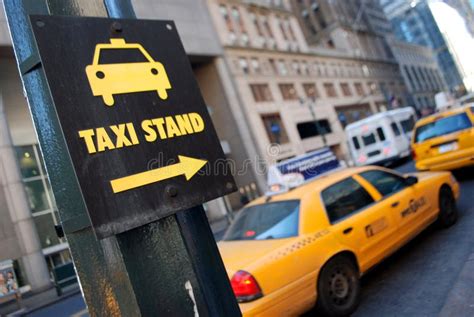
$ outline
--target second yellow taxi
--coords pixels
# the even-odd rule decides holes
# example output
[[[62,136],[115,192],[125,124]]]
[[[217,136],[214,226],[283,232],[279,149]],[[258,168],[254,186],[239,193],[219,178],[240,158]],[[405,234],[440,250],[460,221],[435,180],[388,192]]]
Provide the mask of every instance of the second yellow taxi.
[[[462,107],[435,114],[420,120],[416,123],[412,140],[412,154],[418,170],[451,170],[471,165],[474,165],[474,107]]]
[[[314,307],[323,315],[336,316],[346,316],[354,312],[358,305],[360,293],[359,278],[375,265],[405,244],[429,225],[436,222],[443,227],[451,226],[457,219],[456,200],[459,196],[459,185],[450,172],[426,172],[410,175],[402,175],[387,169],[376,167],[363,167],[341,170],[284,193],[260,198],[246,206],[238,215],[218,245],[234,291],[244,316],[293,316],[298,315]]]

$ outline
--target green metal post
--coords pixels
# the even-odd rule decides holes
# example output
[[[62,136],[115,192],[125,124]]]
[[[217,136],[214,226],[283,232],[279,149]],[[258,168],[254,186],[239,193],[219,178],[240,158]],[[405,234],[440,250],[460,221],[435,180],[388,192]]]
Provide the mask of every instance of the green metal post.
[[[231,288],[202,206],[188,210],[111,238],[97,241],[92,230],[81,193],[61,130],[28,20],[29,14],[40,14],[135,18],[130,0],[107,0],[103,2],[92,0],[4,0],[6,14],[22,79],[42,153],[57,203],[62,225],[67,238],[88,307],[91,316],[197,316],[239,316],[240,312]],[[71,34],[71,40],[81,34]]]

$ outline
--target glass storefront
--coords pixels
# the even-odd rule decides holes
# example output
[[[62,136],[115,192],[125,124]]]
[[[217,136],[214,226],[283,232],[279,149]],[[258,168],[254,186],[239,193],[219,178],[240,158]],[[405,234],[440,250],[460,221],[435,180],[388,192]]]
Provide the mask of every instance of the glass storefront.
[[[16,151],[22,177],[29,204],[31,210],[45,258],[49,269],[61,264],[71,261],[70,255],[66,241],[58,238],[54,226],[59,222],[56,210],[57,209],[51,188],[41,156],[40,151],[37,145],[27,145],[25,146],[16,146]]]

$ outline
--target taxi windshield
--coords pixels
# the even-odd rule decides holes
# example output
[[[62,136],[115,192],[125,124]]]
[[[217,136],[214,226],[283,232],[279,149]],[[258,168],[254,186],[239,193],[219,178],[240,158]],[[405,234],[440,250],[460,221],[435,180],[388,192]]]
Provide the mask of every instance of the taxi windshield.
[[[227,241],[234,240],[259,240],[278,239],[292,237],[298,234],[299,207],[300,203],[298,200],[288,200],[257,205],[248,207],[241,210],[232,224],[226,232],[223,239]]]
[[[472,128],[472,124],[466,113],[462,113],[456,115],[445,117],[417,128],[415,134],[415,141],[420,142],[440,136],[451,133],[467,129]]]
[[[143,62],[147,62],[146,58],[140,50],[135,48],[129,49],[125,49],[103,48],[100,52],[99,64],[109,64],[130,63],[137,62],[139,63]]]

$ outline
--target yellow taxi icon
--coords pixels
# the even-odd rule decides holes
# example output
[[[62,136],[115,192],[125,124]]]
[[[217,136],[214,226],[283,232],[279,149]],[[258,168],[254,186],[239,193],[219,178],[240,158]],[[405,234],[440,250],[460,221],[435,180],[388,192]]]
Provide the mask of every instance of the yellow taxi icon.
[[[168,96],[167,90],[172,89],[166,71],[162,63],[155,61],[141,45],[137,43],[126,43],[124,39],[118,38],[110,39],[110,43],[97,44],[95,50],[92,65],[86,66],[86,72],[93,95],[102,97],[104,102],[108,106],[114,106],[114,94],[120,94],[151,91],[156,90],[161,99],[166,100]],[[104,53],[111,55],[118,55],[124,51],[133,52],[139,54],[147,60],[144,62],[138,62],[100,63],[99,60]],[[129,56],[123,54],[120,56]]]

